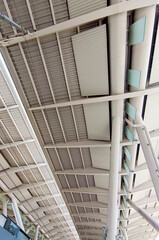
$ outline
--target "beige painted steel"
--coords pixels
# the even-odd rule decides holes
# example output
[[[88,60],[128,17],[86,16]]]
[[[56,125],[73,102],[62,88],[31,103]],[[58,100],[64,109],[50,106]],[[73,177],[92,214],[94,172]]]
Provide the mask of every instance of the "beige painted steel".
[[[109,107],[108,103],[98,103],[94,104],[84,105],[84,110],[87,128],[88,134],[88,138],[94,140],[110,140],[110,136],[109,119]]]
[[[107,1],[105,0],[86,0],[88,1],[83,0],[77,1],[79,0],[68,0],[68,6],[69,10],[70,18],[74,18],[87,13],[97,10],[101,8],[103,8],[107,6]]]
[[[127,11],[131,11],[131,10],[143,8],[149,6],[155,5],[159,3],[159,0],[144,0],[140,1],[136,0],[131,0],[129,1],[121,2],[105,8],[100,9],[95,11],[76,18],[57,24],[35,32],[27,35],[25,37],[18,37],[11,39],[8,41],[3,41],[0,43],[4,46],[9,46],[18,43],[22,42],[36,38],[44,36],[63,31],[65,31],[71,28],[77,27],[86,23],[93,22],[91,21],[97,20],[110,16],[121,13]]]
[[[82,96],[86,96],[105,95],[109,94],[108,77],[108,65],[107,46],[107,42],[106,25],[101,25],[101,26],[82,32],[73,36],[72,39],[73,47],[78,75],[81,92]]]

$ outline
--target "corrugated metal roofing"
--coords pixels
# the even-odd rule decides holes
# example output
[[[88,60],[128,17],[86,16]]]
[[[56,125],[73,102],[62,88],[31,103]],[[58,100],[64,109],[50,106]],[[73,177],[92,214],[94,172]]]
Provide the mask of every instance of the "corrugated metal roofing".
[[[16,193],[17,201],[24,206],[27,212],[32,212],[32,218],[39,223],[44,235],[49,239],[103,239],[102,226],[107,227],[109,172],[111,165],[111,136],[112,118],[116,110],[121,117],[121,130],[125,124],[125,102],[122,98],[126,93],[139,90],[128,86],[126,80],[126,70],[125,63],[131,68],[141,70],[141,84],[140,89],[145,89],[145,85],[149,84],[146,77],[149,69],[151,46],[156,7],[154,6],[129,12],[113,15],[107,19],[91,22],[86,20],[84,25],[61,32],[58,32],[10,46],[2,50],[13,80],[30,121],[28,125],[14,96],[14,91],[7,79],[0,72],[0,91],[1,95],[0,104],[0,146],[5,147],[0,151],[6,160],[1,163],[2,168],[25,166],[41,163],[47,158],[47,165],[33,168],[2,176],[1,181],[6,181],[6,185],[10,190],[19,185],[46,181],[55,178],[56,182],[28,189],[24,189]],[[157,220],[158,204],[150,178],[141,149],[137,145],[138,136],[134,135],[134,143],[125,140],[125,136],[122,130],[121,137],[121,143],[122,149],[120,159],[118,199],[119,205],[118,228],[118,235],[126,239],[126,233],[129,239],[154,239],[156,232],[152,227],[144,228],[146,223],[129,205],[123,210],[122,197],[125,193],[122,187],[124,181],[129,184],[124,188],[135,203],[151,212]],[[10,16],[19,24],[31,32],[42,30],[50,26],[63,23],[72,18],[106,7],[108,1],[98,0],[88,1],[56,0],[25,1],[20,0],[8,1],[0,2],[1,11],[5,14]],[[148,95],[143,107],[143,98],[134,98],[128,102],[136,107],[138,113],[145,112],[145,122],[157,139],[152,142],[158,155],[158,120],[157,107],[152,107],[158,100],[158,94],[149,96]],[[126,48],[126,30],[130,23],[137,20],[146,15],[145,40],[132,48],[127,47],[128,55],[125,56]],[[95,57],[93,68],[98,70],[99,74],[91,76],[90,82],[83,90],[89,94],[83,94],[80,76],[83,71],[79,67],[82,63],[77,61],[77,47],[79,51],[81,60],[84,55],[89,63]],[[98,98],[108,95],[121,93],[121,99],[118,103],[118,109],[114,107],[113,103],[105,102],[89,104],[89,100],[94,99],[95,94]],[[1,21],[0,24],[2,36],[15,34],[11,26]],[[154,69],[157,56],[157,48],[155,48],[150,85],[158,75]],[[103,77],[103,81],[107,86],[102,92],[98,92],[99,84],[98,77]],[[49,206],[64,204],[65,212],[60,206],[55,210],[48,210]],[[65,106],[69,101],[79,100],[78,106]],[[131,156],[131,162],[125,154],[122,146],[127,146],[127,150]],[[90,46],[90,39],[85,39],[90,36],[95,55],[91,52],[87,51]],[[81,35],[86,37],[78,42],[78,46],[74,46],[74,39],[79,39]],[[97,170],[108,170],[106,176],[100,174]],[[90,77],[90,68],[86,66],[85,75]],[[90,93],[90,88],[94,85],[97,92]],[[87,105],[80,102],[83,98],[87,101]],[[101,32],[96,29],[104,29],[101,40]],[[56,107],[55,103],[61,103],[62,107]],[[46,207],[44,211],[38,212],[41,207]],[[40,109],[32,110],[32,107],[43,107]],[[94,33],[93,40],[90,35],[90,31]],[[120,1],[110,1],[111,5]],[[35,135],[34,135],[29,126],[33,127]],[[70,209],[68,213],[64,203]],[[72,215],[73,222],[68,221]],[[125,172],[130,170],[130,176]],[[69,214],[57,215],[64,212]],[[52,107],[45,109],[46,105]],[[60,195],[57,184],[62,194]],[[147,182],[147,186],[141,185]],[[141,225],[139,233],[138,225]],[[125,34],[120,37],[121,32]],[[102,43],[99,44],[98,37]],[[124,172],[127,180],[123,176]]]

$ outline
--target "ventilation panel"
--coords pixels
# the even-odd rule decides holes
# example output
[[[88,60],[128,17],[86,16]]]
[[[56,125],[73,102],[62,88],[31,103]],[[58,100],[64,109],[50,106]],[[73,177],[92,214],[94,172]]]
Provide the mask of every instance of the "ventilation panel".
[[[93,167],[98,168],[109,170],[110,168],[110,148],[90,148],[90,151],[92,162]]]
[[[81,91],[82,96],[103,95],[109,94],[108,77],[108,69],[107,50],[106,27],[106,25],[102,25],[93,29],[83,32],[72,37],[73,47],[79,80]]]
[[[100,140],[110,140],[110,135],[109,116],[109,106],[107,101],[106,103],[102,103],[88,104],[84,105],[84,110],[86,121],[87,130],[89,139]]]
[[[67,3],[68,1],[68,6],[69,10],[70,18],[74,18],[87,13],[97,10],[101,8],[103,8],[107,6],[107,1],[105,0],[86,0],[88,1],[84,0],[68,0]]]

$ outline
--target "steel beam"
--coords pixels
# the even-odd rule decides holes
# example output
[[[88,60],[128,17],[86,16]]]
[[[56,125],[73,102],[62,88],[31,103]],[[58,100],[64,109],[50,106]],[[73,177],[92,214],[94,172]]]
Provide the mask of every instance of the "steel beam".
[[[134,204],[130,199],[126,199],[127,201],[134,209],[135,210],[147,221],[151,226],[152,224],[153,229],[154,227],[159,233],[159,222],[146,213],[146,212]]]
[[[12,196],[12,200],[11,198],[13,205],[13,210],[17,224],[23,231],[25,231],[24,228],[22,220],[19,209],[17,203],[16,199],[13,197]]]
[[[108,195],[108,189],[101,188],[95,187],[88,187],[90,188],[85,187],[81,187],[79,188],[61,189],[62,192],[72,192],[77,193],[75,192],[80,193],[94,194],[107,195]]]
[[[107,170],[95,168],[89,168],[81,169],[77,168],[79,169],[67,170],[59,171],[55,171],[54,174],[59,175],[69,174],[74,175],[72,174],[77,175],[109,175],[109,171]]]
[[[120,118],[119,116],[115,116],[112,120],[112,138],[111,157],[110,175],[109,180],[109,187],[108,206],[108,240],[112,240],[116,238],[117,233],[118,211],[118,203],[117,205],[118,197],[118,177],[120,158],[120,150],[121,152],[120,145]]]
[[[60,32],[65,31],[69,29],[74,28],[87,23],[101,19],[110,16],[124,12],[131,11],[133,10],[158,4],[159,2],[158,0],[140,0],[142,1],[135,0],[131,0],[129,1],[121,2],[117,4],[112,5],[92,12],[61,23],[57,24],[35,32],[30,34],[25,35],[25,39],[24,37],[18,37],[2,41],[1,40],[1,45],[6,46],[10,46],[14,44],[26,41],[37,38],[44,37],[44,36]]]
[[[34,188],[48,184],[56,182],[53,180],[47,180],[47,181],[35,183],[23,184],[21,185],[23,186],[16,187],[12,189],[7,192],[0,193],[0,197],[1,196],[8,194],[14,193],[18,191],[21,191],[27,189]]]
[[[15,167],[11,167],[10,169],[5,169],[7,170],[0,171],[0,177],[1,177],[7,174],[19,172],[27,170],[36,168],[41,167],[46,165],[46,163],[38,163],[40,164],[27,165]]]
[[[30,143],[35,141],[35,139],[30,139],[23,141],[19,141],[11,143],[8,143],[0,145],[0,150],[12,147],[14,147],[25,144]]]
[[[60,208],[65,207],[65,204],[60,204],[58,205],[54,205],[42,207],[38,207],[38,208],[32,211],[28,212],[28,215],[30,215],[34,213],[38,214],[42,212],[56,209]],[[50,197],[52,198],[55,196],[53,195]],[[48,197],[47,199],[49,199]]]
[[[20,207],[22,205],[25,205],[27,203],[31,204],[35,202],[40,201],[48,200],[55,197],[60,196],[62,195],[60,194],[55,194],[51,195],[46,195],[42,196],[32,197],[28,199],[26,199],[26,200],[19,203]]]
[[[69,206],[86,207],[91,208],[95,208],[106,209],[108,205],[107,204],[95,201],[91,202],[76,202],[66,204]]]
[[[64,102],[62,102],[54,104],[50,104],[42,106],[29,108],[30,111],[44,110],[49,109],[57,108],[69,106],[73,106],[87,104],[97,103],[115,101],[129,99],[144,96],[154,94],[159,92],[159,84],[156,84],[158,85],[148,87],[144,90],[137,91],[131,92],[126,92],[121,94],[111,95],[100,97],[82,98],[81,99]]]

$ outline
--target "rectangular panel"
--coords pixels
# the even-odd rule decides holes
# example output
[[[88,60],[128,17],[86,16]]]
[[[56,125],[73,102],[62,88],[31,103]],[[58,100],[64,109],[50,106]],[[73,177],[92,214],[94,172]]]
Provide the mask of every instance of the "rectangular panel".
[[[159,82],[159,65],[158,67],[159,63],[159,25],[158,23],[157,34],[155,44],[155,46],[153,58],[151,71],[150,80],[150,84],[156,83]]]
[[[108,77],[108,69],[107,50],[106,27],[106,25],[103,25],[92,29],[78,34],[72,37],[73,46],[75,58],[77,69],[82,96],[102,95],[109,94]]]
[[[129,27],[129,34],[128,36],[129,46],[139,43],[143,41],[144,41],[145,31],[146,18],[144,15],[144,17],[140,19],[134,23]]]
[[[141,72],[142,71],[129,69],[127,71],[127,82],[128,84],[137,88],[141,87],[140,86]]]
[[[110,135],[109,116],[109,105],[107,101],[106,103],[102,103],[88,104],[84,105],[84,110],[86,122],[87,130],[88,134],[88,138],[93,140],[110,140]]]
[[[134,120],[136,120],[136,109],[133,105],[128,102],[126,102],[126,113]]]
[[[74,18],[85,14],[99,9],[107,6],[107,0],[79,0],[81,1],[77,0],[67,0],[68,4],[69,11],[70,17],[70,18]]]
[[[93,167],[98,168],[109,170],[110,168],[110,148],[90,148],[90,151],[92,162]]]
[[[131,131],[126,125],[124,128],[124,131],[126,136],[129,140],[130,141],[133,143],[134,139],[134,135]]]

